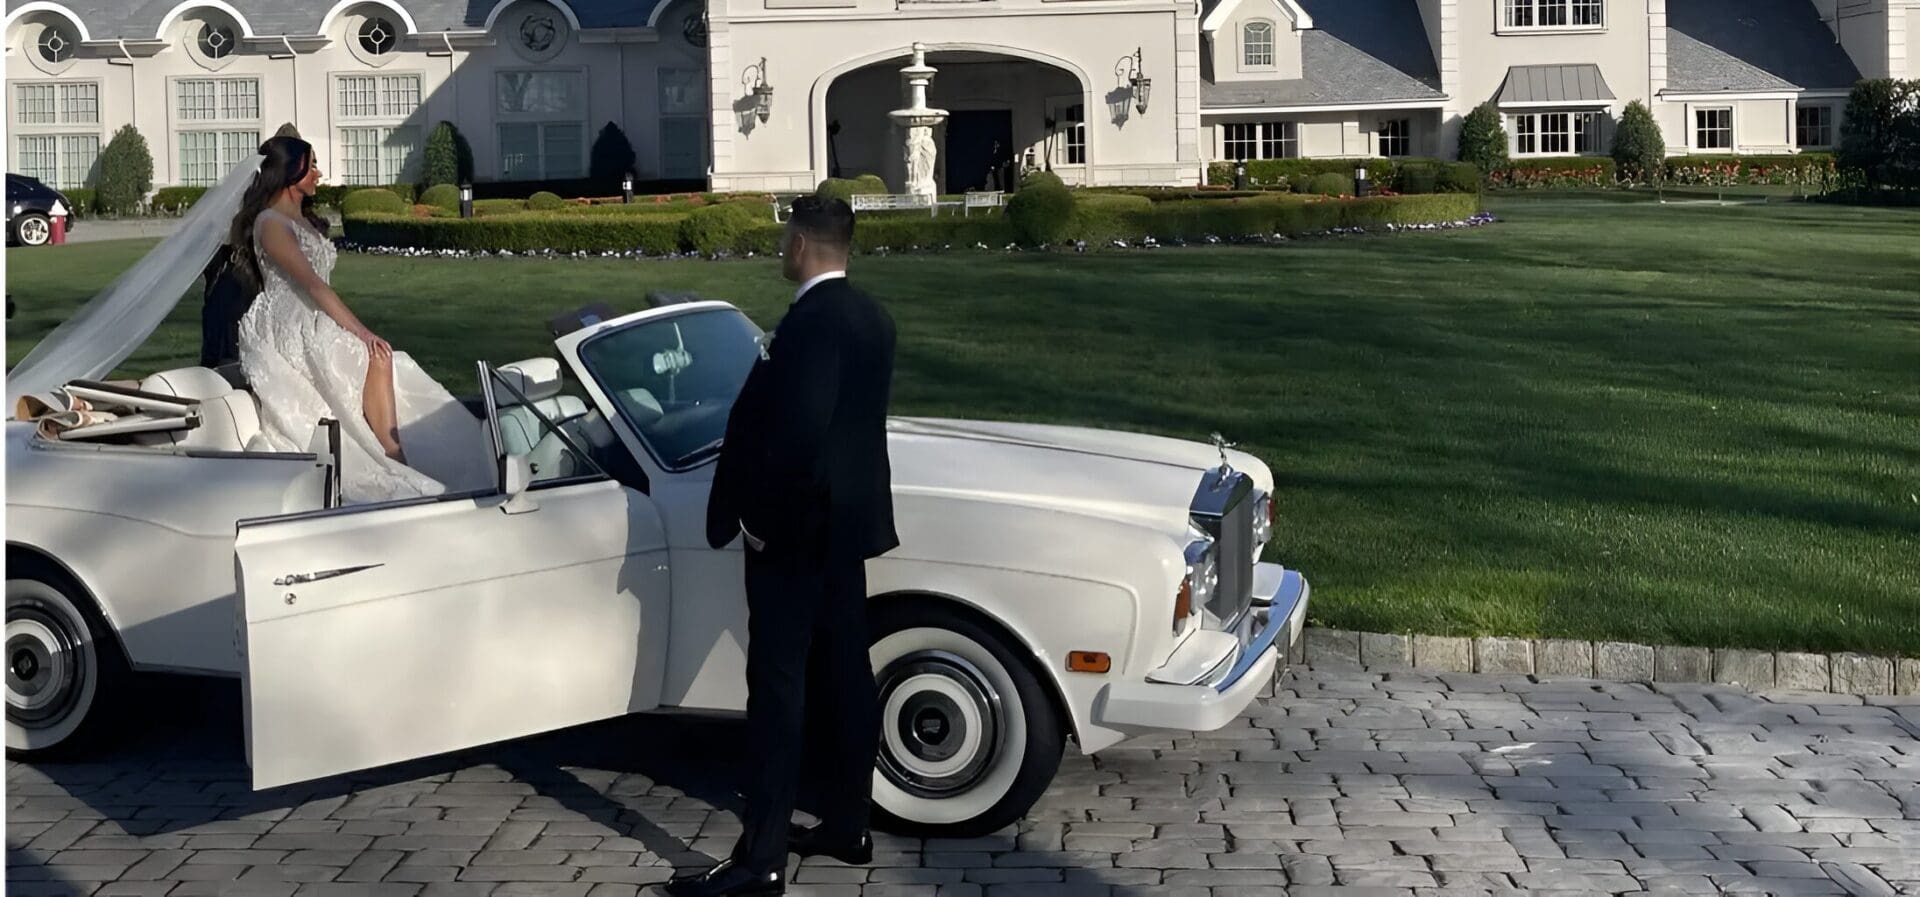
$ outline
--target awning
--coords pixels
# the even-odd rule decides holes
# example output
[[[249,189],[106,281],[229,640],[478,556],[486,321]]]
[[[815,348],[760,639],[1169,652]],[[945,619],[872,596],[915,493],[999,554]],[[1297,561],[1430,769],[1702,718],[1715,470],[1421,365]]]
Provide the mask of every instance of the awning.
[[[1498,104],[1502,107],[1592,106],[1607,105],[1617,99],[1606,84],[1598,66],[1590,64],[1512,66],[1498,96]]]

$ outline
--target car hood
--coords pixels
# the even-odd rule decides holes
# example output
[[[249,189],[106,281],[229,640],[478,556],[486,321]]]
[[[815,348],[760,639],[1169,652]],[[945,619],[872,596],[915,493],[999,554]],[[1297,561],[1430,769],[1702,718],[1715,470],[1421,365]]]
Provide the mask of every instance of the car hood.
[[[1061,426],[900,417],[889,422],[889,452],[895,495],[909,500],[915,496],[998,503],[1092,516],[1148,527],[1184,541],[1188,526],[1188,512],[1204,471],[1220,465],[1220,452],[1210,444],[1123,432]],[[1265,467],[1246,454],[1229,452],[1234,467],[1251,472],[1260,488],[1270,488]]]

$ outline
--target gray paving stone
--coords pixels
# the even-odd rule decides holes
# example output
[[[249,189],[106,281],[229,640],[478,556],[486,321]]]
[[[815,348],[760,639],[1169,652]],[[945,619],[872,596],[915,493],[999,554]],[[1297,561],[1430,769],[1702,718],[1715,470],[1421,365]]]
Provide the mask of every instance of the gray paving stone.
[[[1317,670],[1358,670],[1361,664],[1360,632],[1312,627],[1305,631],[1307,665]]]
[[[1535,673],[1542,677],[1567,678],[1593,678],[1595,674],[1594,646],[1592,642],[1583,640],[1543,639],[1534,642]]]
[[[1831,685],[1829,658],[1823,654],[1788,652],[1777,652],[1776,656],[1776,687],[1780,689],[1825,692],[1829,690]]]
[[[1890,658],[1850,653],[1839,653],[1831,656],[1832,688],[1837,693],[1868,695],[1885,695],[1893,693],[1894,664]]]
[[[1920,695],[1920,658],[1900,658],[1896,661],[1895,684],[1895,694],[1905,696]]]
[[[1712,653],[1710,649],[1697,647],[1659,646],[1655,648],[1655,682],[1703,683],[1712,681]]]
[[[1362,632],[1360,636],[1360,651],[1362,664],[1369,670],[1412,670],[1412,638],[1406,635]]]
[[[1737,685],[1756,690],[1774,689],[1776,683],[1775,656],[1772,652],[1732,649],[1715,649],[1713,658],[1714,668],[1712,681],[1716,683]]]
[[[1415,635],[1413,641],[1414,666],[1421,671],[1471,672],[1473,665],[1473,653],[1472,640],[1468,638]]]
[[[1600,642],[1595,645],[1595,663],[1596,677],[1604,680],[1644,682],[1653,680],[1654,674],[1653,649],[1648,646],[1630,643]]]
[[[1511,638],[1481,637],[1473,640],[1475,672],[1530,675],[1534,672],[1533,655],[1533,644],[1531,640]]]

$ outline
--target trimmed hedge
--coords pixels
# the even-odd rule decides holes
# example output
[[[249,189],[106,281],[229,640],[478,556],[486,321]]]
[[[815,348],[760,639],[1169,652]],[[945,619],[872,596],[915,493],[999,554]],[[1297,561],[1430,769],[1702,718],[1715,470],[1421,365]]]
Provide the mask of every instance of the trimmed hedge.
[[[1008,200],[1005,213],[1019,239],[1027,244],[1044,245],[1058,242],[1070,236],[1076,210],[1076,199],[1073,192],[1058,182],[1055,176],[1048,174],[1052,181],[1031,175],[1022,187]]]
[[[687,214],[682,229],[683,243],[694,251],[709,253],[721,251],[767,251],[755,248],[759,244],[741,242],[743,236],[759,225],[770,225],[778,231],[779,226],[772,222],[770,209],[753,202],[734,202],[707,206]],[[772,251],[777,251],[778,239],[776,234]]]
[[[316,205],[344,208],[344,201],[346,196],[358,191],[375,188],[375,185],[331,185],[323,184],[318,187],[315,194]],[[401,198],[404,204],[412,205],[418,198],[417,188],[411,184],[397,184],[395,185],[378,185],[377,189],[384,189]]]
[[[1393,190],[1402,194],[1415,195],[1439,193],[1476,193],[1481,190],[1482,180],[1479,170],[1474,164],[1462,162],[1422,162],[1406,163],[1399,168]]]
[[[508,215],[524,213],[528,210],[526,201],[511,199],[474,200],[474,217]]]
[[[550,192],[563,197],[619,197],[621,193],[620,179],[616,177],[608,180],[597,180],[593,178],[535,181],[476,181],[472,184],[476,199],[528,199],[537,192]],[[707,184],[703,179],[677,179],[635,180],[634,191],[637,196],[657,194],[696,193],[706,190]]]
[[[1017,241],[1014,229],[1005,217],[996,215],[938,219],[927,217],[871,220],[863,218],[855,230],[854,249],[859,252],[872,252],[879,249],[939,248],[947,246],[966,248],[982,245],[997,249]]]
[[[1671,184],[1721,186],[1742,185],[1796,185],[1826,190],[1838,186],[1839,171],[1835,155],[1827,153],[1803,153],[1798,155],[1698,156],[1672,157],[1665,162],[1666,180]]]
[[[154,194],[148,205],[154,213],[174,215],[180,214],[193,206],[208,192],[209,188],[205,187],[172,186],[160,188]]]
[[[543,191],[535,193],[526,200],[526,205],[529,210],[536,211],[555,211],[566,207],[567,201],[555,193]]]
[[[1314,175],[1300,192],[1332,197],[1356,195],[1355,180],[1349,175],[1330,172]]]
[[[1137,232],[1160,240],[1278,234],[1293,235],[1319,232],[1337,228],[1436,223],[1466,219],[1480,211],[1480,196],[1468,194],[1438,194],[1421,196],[1369,197],[1356,199],[1291,202],[1262,199],[1233,200],[1222,202],[1200,200],[1156,204],[1148,213],[1131,218]]]
[[[460,205],[460,189],[452,184],[442,183],[427,188],[419,198],[419,204],[458,213]]]
[[[593,219],[549,213],[467,219],[421,218],[395,214],[351,215],[344,220],[347,239],[367,245],[405,246],[431,250],[503,251],[524,252],[545,249],[598,252],[639,250],[660,255],[680,250],[683,216],[657,216],[619,220]]]
[[[1616,181],[1616,164],[1612,158],[1587,157],[1571,157],[1517,160],[1489,174],[1488,187],[1496,189],[1553,189],[1611,187]]]
[[[91,188],[75,188],[60,191],[74,207],[70,211],[71,216],[75,218],[88,218],[93,216],[96,210],[96,191]]]
[[[1325,159],[1291,158],[1246,161],[1248,185],[1252,187],[1288,188],[1298,192],[1307,192],[1299,187],[1318,175],[1337,174],[1351,179],[1356,168],[1366,168],[1370,182],[1376,184],[1393,184],[1398,166],[1439,160],[1409,158],[1394,160],[1382,158],[1347,158]],[[1233,162],[1213,162],[1208,167],[1208,184],[1228,186],[1233,185]]]
[[[1157,204],[1145,196],[1109,193],[1105,194],[1084,194],[1076,196],[1070,236],[1093,243],[1104,243],[1119,239],[1131,239],[1134,235],[1130,222],[1134,216],[1150,212]]]
[[[821,181],[815,190],[815,195],[824,198],[836,198],[851,204],[852,196],[864,194],[887,194],[889,190],[884,180],[876,175],[868,173],[851,179],[839,178],[829,178]]]
[[[410,203],[394,192],[381,188],[365,188],[347,194],[341,205],[342,216],[350,216],[366,214],[383,214],[404,215],[412,209]]]

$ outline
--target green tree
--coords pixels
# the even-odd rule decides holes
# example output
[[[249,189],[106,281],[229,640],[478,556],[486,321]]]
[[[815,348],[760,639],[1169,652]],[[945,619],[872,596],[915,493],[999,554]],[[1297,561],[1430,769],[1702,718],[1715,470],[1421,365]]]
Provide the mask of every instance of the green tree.
[[[1498,109],[1489,101],[1475,108],[1464,120],[1459,140],[1459,160],[1474,164],[1484,176],[1506,166],[1509,160],[1507,136]]]
[[[625,175],[634,172],[637,160],[636,154],[626,135],[614,122],[608,122],[600,132],[591,149],[589,175],[596,184],[617,185]]]
[[[1615,132],[1611,152],[1621,178],[1630,182],[1649,183],[1660,175],[1665,158],[1664,138],[1648,107],[1636,99],[1625,108]]]
[[[428,188],[444,184],[457,184],[462,180],[459,160],[457,131],[451,123],[442,121],[431,132],[424,149],[421,175],[423,187]]]
[[[1873,79],[1858,82],[1851,91],[1843,122],[1837,163],[1850,179],[1869,188],[1920,190],[1920,80]]]
[[[96,204],[102,213],[122,215],[134,213],[153,188],[154,165],[147,141],[130,123],[118,130],[99,157],[99,173],[96,186]]]

